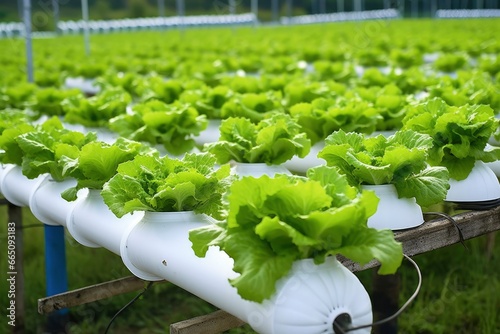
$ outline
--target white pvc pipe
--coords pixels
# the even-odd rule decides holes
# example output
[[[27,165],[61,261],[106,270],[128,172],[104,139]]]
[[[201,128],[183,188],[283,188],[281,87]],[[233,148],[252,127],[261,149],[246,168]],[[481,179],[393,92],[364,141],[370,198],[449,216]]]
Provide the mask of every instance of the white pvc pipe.
[[[57,182],[48,176],[31,192],[29,199],[29,206],[34,216],[41,222],[48,225],[57,226],[59,225],[66,226],[66,217],[73,208],[76,202],[69,202],[61,197],[61,193],[65,190],[76,185],[76,180],[72,179],[68,179],[64,181]]]
[[[296,156],[282,164],[288,169],[293,172],[306,173],[308,169],[326,164],[325,160],[317,157],[318,153],[323,149],[325,145],[324,140],[312,145],[308,155],[303,158]]]
[[[89,191],[88,195],[79,197],[68,215],[66,224],[70,233],[85,245],[92,247],[102,246],[121,256],[125,264],[134,275],[147,280],[167,280],[248,323],[256,332],[268,334],[317,334],[321,333],[334,334],[332,324],[338,315],[346,313],[352,317],[354,327],[372,323],[371,303],[369,295],[356,277],[333,257],[329,258],[322,265],[315,265],[311,259],[296,261],[290,273],[277,282],[275,295],[261,303],[256,303],[241,298],[236,289],[230,285],[229,279],[239,276],[232,269],[234,261],[216,247],[211,247],[204,258],[200,258],[195,255],[189,238],[189,230],[214,222],[208,216],[185,212],[164,213],[150,212],[136,214],[128,221],[114,217],[102,200],[98,191]],[[19,198],[26,196],[26,191],[8,181],[9,171],[0,171],[2,189],[4,193],[21,192],[13,197]],[[44,194],[49,198],[60,195],[60,188],[48,186],[30,197],[35,198]],[[16,176],[24,177],[32,185],[31,190],[35,191],[37,186],[21,174]],[[354,333],[369,333],[370,328],[351,332]],[[46,203],[46,210],[57,205]],[[10,168],[15,172],[20,168]]]
[[[124,237],[121,247],[122,257],[129,270],[135,275],[146,280],[156,280],[165,279],[175,284],[246,322],[259,333],[298,334],[334,333],[332,327],[333,320],[340,314],[345,312],[352,316],[354,325],[369,324],[372,320],[370,299],[365,289],[352,273],[333,258],[328,259],[324,264],[317,266],[310,259],[296,262],[290,274],[278,281],[276,294],[270,299],[261,304],[242,299],[227,280],[239,276],[232,270],[233,260],[215,247],[210,248],[205,258],[198,258],[191,249],[191,244],[188,238],[190,230],[210,223],[208,217],[190,212],[167,213],[149,213],[145,214],[144,219],[130,229]],[[369,333],[369,329],[353,331],[353,333]]]
[[[211,119],[209,120],[208,121],[207,127],[205,130],[201,131],[199,135],[193,138],[197,145],[203,145],[207,143],[211,143],[216,142],[218,141],[220,137],[220,133],[219,129],[221,124],[221,120],[215,119]]]
[[[8,164],[5,167],[0,177],[0,188],[4,197],[11,203],[20,207],[25,207],[29,206],[29,201],[31,194],[41,183],[48,175],[42,175],[34,179],[29,179],[22,174],[22,170],[20,166]]]
[[[120,256],[120,245],[122,237],[130,226],[137,223],[143,216],[143,212],[136,212],[133,214],[128,214],[120,218],[116,217],[104,202],[100,194],[100,190],[92,189],[86,193],[80,194],[73,208],[66,217],[65,224],[73,238],[81,244],[85,246],[94,248],[103,247]]]

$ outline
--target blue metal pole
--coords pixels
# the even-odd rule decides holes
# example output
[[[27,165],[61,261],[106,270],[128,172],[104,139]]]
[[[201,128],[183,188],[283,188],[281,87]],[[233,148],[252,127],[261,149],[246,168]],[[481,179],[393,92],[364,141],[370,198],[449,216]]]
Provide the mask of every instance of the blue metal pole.
[[[46,292],[47,296],[50,296],[64,292],[68,290],[68,285],[66,263],[64,228],[63,226],[58,226],[44,225],[45,251],[45,264],[46,286]],[[48,326],[54,329],[64,327],[68,313],[68,309],[61,309],[50,314]]]

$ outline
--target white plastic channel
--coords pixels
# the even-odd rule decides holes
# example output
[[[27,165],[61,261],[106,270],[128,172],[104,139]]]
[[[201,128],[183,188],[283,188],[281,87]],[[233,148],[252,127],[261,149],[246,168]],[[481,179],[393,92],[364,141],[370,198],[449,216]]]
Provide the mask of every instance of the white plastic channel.
[[[194,254],[188,236],[191,229],[211,223],[209,217],[188,212],[162,214],[158,213],[136,214],[125,218],[116,218],[104,204],[98,192],[91,191],[69,205],[59,205],[60,189],[68,185],[34,182],[6,167],[0,170],[0,188],[8,200],[15,199],[22,204],[36,203],[39,211],[43,203],[45,210],[40,217],[50,217],[50,223],[66,226],[75,240],[91,247],[104,247],[120,256],[126,265],[136,276],[148,280],[167,280],[248,323],[258,333],[281,334],[334,334],[332,323],[340,313],[349,313],[355,326],[372,323],[371,301],[368,294],[357,278],[334,258],[329,258],[324,264],[316,265],[310,260],[297,261],[288,275],[278,281],[276,294],[261,304],[242,299],[228,281],[239,275],[232,270],[233,260],[214,246],[208,250],[206,257],[200,258]],[[351,333],[369,333],[371,329],[361,329]],[[26,182],[30,187],[11,186]],[[46,211],[62,210],[49,216]],[[16,180],[8,180],[9,174],[16,176]]]

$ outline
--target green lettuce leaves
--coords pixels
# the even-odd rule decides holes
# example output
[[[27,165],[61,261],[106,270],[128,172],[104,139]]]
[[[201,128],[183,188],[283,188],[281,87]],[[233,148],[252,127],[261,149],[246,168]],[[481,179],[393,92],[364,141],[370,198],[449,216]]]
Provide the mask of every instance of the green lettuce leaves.
[[[265,93],[253,93],[237,94],[233,96],[221,107],[220,114],[221,118],[224,119],[232,117],[241,117],[249,119],[254,123],[257,123],[270,115],[270,114],[283,111],[281,104],[281,94],[275,91],[269,91]]]
[[[199,154],[186,154],[182,160],[174,159],[167,156],[161,157],[154,155],[138,155],[132,160],[123,163],[118,166],[117,174],[104,184],[101,194],[105,202],[113,213],[118,217],[134,211],[152,211],[161,212],[194,211],[198,213],[204,213],[218,219],[222,217],[223,213],[222,199],[229,182],[230,169],[229,165],[223,165],[218,170],[214,168],[216,160],[209,152]]]
[[[210,152],[215,155],[219,163],[226,163],[232,160],[245,163],[255,163],[280,164],[290,159],[296,155],[303,157],[309,153],[310,147],[310,141],[300,127],[289,115],[283,114],[275,114],[269,118],[264,119],[256,124],[245,118],[229,118],[222,121],[220,128],[220,137],[218,142],[210,143],[204,145],[204,150]]]
[[[63,100],[61,103],[64,115],[64,120],[69,123],[76,124],[80,124],[89,127],[108,127],[108,123],[110,119],[119,115],[125,114],[127,105],[131,102],[131,96],[121,88],[108,88],[95,96],[88,98],[82,95],[70,96]]]
[[[69,188],[62,193],[62,197],[68,201],[73,201],[77,199],[77,191],[84,188],[97,189],[102,189],[103,185],[113,177],[117,172],[118,166],[122,163],[131,160],[138,154],[158,154],[157,151],[139,142],[133,141],[120,137],[113,144],[97,141],[90,142],[82,146],[80,150],[76,152],[75,156],[68,155],[62,159],[63,163],[63,175],[66,177],[71,177],[77,180],[77,186]]]
[[[342,129],[345,131],[353,131],[367,133],[372,133],[376,128],[377,124],[382,118],[382,117],[372,103],[363,100],[358,97],[347,99],[343,97],[339,97],[335,99],[318,98],[309,103],[298,103],[290,108],[290,113],[307,134],[313,144],[325,139],[330,134],[335,131]]]
[[[233,270],[241,275],[229,281],[244,299],[259,302],[271,297],[274,292],[277,280],[286,275],[296,260],[311,258],[318,264],[323,262],[327,256],[342,254],[357,262],[364,264],[375,258],[381,261],[380,274],[394,273],[402,262],[402,245],[395,241],[392,231],[370,229],[366,224],[368,217],[374,214],[379,200],[373,192],[367,191],[360,193],[333,167],[321,166],[309,170],[306,177],[279,175],[273,178],[263,176],[259,178],[245,177],[234,182],[229,189],[228,201],[229,209],[226,221],[191,230],[189,237],[193,244],[193,250],[197,256],[203,257],[210,246],[217,246],[235,260]]]
[[[161,144],[171,153],[175,155],[179,155],[189,151],[196,145],[191,136],[197,135],[207,127],[207,121],[205,115],[199,115],[197,110],[187,104],[180,103],[168,104],[159,100],[152,100],[135,105],[132,109],[131,113],[121,115],[111,119],[109,126],[114,131],[118,133],[122,136],[134,140],[147,142],[151,144]]]
[[[64,172],[66,158],[75,158],[79,153],[80,148],[86,144],[96,140],[96,135],[93,131],[86,134],[75,131],[65,129],[60,121],[57,117],[52,117],[40,125],[30,130],[15,137],[15,140],[22,153],[22,171],[24,175],[31,179],[35,178],[42,174],[48,173],[56,181],[62,181],[67,177]]]
[[[411,130],[399,131],[394,135],[387,138],[381,135],[367,138],[357,133],[347,133],[341,130],[330,135],[325,141],[326,145],[318,156],[326,161],[328,166],[335,166],[344,174],[352,185],[368,184],[372,185],[387,184],[394,184],[400,197],[414,197],[419,205],[426,207],[444,200],[449,188],[449,173],[445,167],[429,167],[426,161],[429,153],[433,146],[433,141],[431,137]]]
[[[430,135],[432,139],[432,146],[429,152],[428,163],[433,166],[443,166],[447,168],[452,178],[458,180],[463,180],[468,176],[474,166],[476,160],[481,160],[485,162],[492,162],[500,159],[500,148],[496,147],[486,152],[485,148],[488,141],[498,127],[500,121],[495,119],[493,109],[486,105],[464,105],[459,107],[447,105],[441,98],[436,98],[408,108],[407,114],[403,121],[403,128]]]

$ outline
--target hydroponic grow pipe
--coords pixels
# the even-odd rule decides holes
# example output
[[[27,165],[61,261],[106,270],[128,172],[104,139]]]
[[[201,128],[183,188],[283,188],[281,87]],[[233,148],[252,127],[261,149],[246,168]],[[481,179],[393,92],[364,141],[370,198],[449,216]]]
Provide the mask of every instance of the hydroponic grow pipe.
[[[62,209],[60,213],[51,215],[51,223],[58,219],[61,228],[66,224],[71,235],[82,244],[97,247],[102,246],[120,255],[127,268],[138,277],[147,280],[167,280],[248,323],[259,333],[316,334],[334,334],[333,324],[339,316],[346,313],[350,315],[353,326],[371,324],[372,318],[370,296],[356,277],[333,257],[322,264],[316,266],[311,259],[295,262],[290,273],[278,281],[276,293],[269,299],[260,304],[242,299],[234,287],[230,286],[229,279],[239,276],[232,270],[233,260],[217,248],[211,247],[204,258],[197,257],[192,250],[188,236],[191,229],[212,223],[208,216],[185,212],[162,213],[150,212],[132,215],[126,219],[113,217],[109,209],[104,207],[98,191],[79,194],[79,200],[67,206],[58,205],[55,199],[60,198],[60,190],[49,182],[33,182],[20,173],[3,173],[0,177],[0,188],[6,198],[13,197],[33,205],[32,211],[41,212]],[[14,182],[22,183],[30,180],[31,191],[21,190],[19,186],[12,189],[4,188]],[[37,207],[41,202],[38,197],[42,197],[50,203],[44,211]],[[369,333],[369,329],[361,329],[352,333]]]

